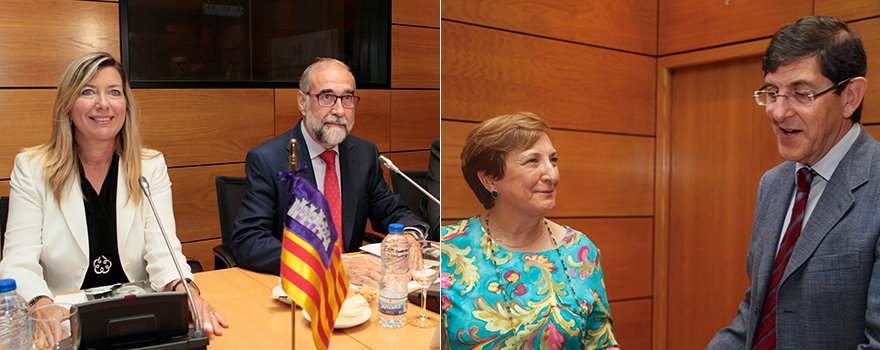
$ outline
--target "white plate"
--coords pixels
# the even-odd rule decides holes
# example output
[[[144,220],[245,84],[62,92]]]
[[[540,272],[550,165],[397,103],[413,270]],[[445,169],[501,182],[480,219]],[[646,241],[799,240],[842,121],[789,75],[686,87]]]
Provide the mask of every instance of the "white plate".
[[[290,305],[291,304],[291,300],[286,294],[280,286],[278,286],[273,289],[273,299],[277,299],[283,303]]]
[[[368,308],[364,310],[364,311],[361,317],[354,319],[350,321],[345,321],[338,319],[335,324],[334,329],[341,329],[354,327],[364,323],[368,321],[372,314],[371,310]],[[302,313],[304,318],[310,322],[311,322],[310,315],[303,308]]]

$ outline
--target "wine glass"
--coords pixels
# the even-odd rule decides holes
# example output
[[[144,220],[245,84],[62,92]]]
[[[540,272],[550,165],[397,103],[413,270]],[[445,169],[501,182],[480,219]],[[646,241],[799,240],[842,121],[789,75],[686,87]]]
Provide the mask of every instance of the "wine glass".
[[[81,335],[80,320],[77,306],[71,304],[57,303],[42,306],[29,313],[29,319],[32,327],[34,339],[34,349],[43,350],[43,349],[64,350],[76,350],[80,347]]]
[[[410,254],[411,258],[411,267],[413,279],[420,285],[422,298],[421,309],[420,316],[411,320],[410,323],[421,328],[427,328],[437,325],[437,320],[426,315],[426,305],[427,289],[438,277],[440,270],[440,248],[432,243],[427,241],[416,241],[411,244]]]

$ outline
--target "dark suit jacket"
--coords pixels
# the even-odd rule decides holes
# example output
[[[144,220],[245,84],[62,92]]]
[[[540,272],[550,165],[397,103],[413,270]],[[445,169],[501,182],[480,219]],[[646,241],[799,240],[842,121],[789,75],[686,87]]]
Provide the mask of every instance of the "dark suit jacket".
[[[440,139],[438,136],[432,143],[430,150],[430,155],[426,181],[426,190],[440,200]],[[424,195],[420,203],[421,217],[428,219],[431,229],[429,236],[431,240],[439,242],[440,240],[439,228],[440,216],[440,206]]]
[[[301,120],[294,128],[255,147],[247,153],[245,167],[247,179],[246,190],[231,238],[230,248],[237,265],[253,270],[278,274],[280,269],[281,239],[283,235],[283,220],[287,210],[289,196],[286,183],[276,179],[277,172],[289,172],[290,138],[296,138],[298,159],[309,163],[306,171],[297,175],[315,184],[315,174],[311,166],[308,150],[301,131]],[[401,198],[391,193],[379,164],[377,147],[371,142],[349,135],[339,146],[342,205],[343,246],[346,252],[357,251],[363,240],[367,219],[371,221],[374,232],[387,233],[388,224],[400,223],[408,227],[419,227],[426,233],[429,227],[409,211]]]
[[[777,296],[777,349],[880,349],[880,266],[878,262],[880,227],[880,143],[874,140],[861,125],[860,134],[834,172],[802,232],[781,280]],[[781,229],[795,186],[795,162],[785,162],[764,174],[759,189],[750,244],[747,256],[747,270],[751,283],[732,323],[717,333],[707,349],[750,349],[754,342],[760,317],[767,295]]]

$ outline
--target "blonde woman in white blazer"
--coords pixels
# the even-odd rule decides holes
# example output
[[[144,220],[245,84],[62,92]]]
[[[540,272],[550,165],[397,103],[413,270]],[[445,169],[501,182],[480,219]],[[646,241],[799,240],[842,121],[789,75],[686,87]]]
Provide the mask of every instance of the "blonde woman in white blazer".
[[[148,279],[156,290],[184,290],[153,213],[137,182],[140,175],[147,178],[155,204],[179,261],[185,261],[176,233],[172,205],[172,190],[164,158],[159,152],[143,148],[135,104],[123,66],[108,53],[92,53],[75,60],[62,75],[53,111],[53,127],[51,139],[42,145],[26,149],[16,157],[11,179],[9,214],[0,270],[0,278],[16,279],[18,293],[29,302],[31,310],[53,303],[51,295],[99,285]],[[226,320],[200,296],[188,266],[181,265],[193,291],[197,309],[206,332],[222,335],[221,327],[228,327]]]

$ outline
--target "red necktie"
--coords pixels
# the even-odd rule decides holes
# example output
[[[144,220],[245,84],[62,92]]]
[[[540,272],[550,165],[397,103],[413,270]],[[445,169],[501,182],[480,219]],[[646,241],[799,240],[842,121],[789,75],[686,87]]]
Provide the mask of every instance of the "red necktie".
[[[335,151],[331,150],[327,150],[318,156],[325,162],[326,166],[324,180],[324,195],[331,209],[331,215],[338,234],[342,236],[342,222],[340,189],[336,172],[335,155]]]
[[[776,329],[776,308],[778,287],[791,256],[794,246],[800,235],[804,216],[804,211],[809,194],[811,182],[816,173],[808,167],[804,167],[797,171],[797,192],[789,224],[775,260],[770,284],[768,288],[768,295],[763,309],[759,327],[753,350],[768,350],[775,349],[777,344]]]

